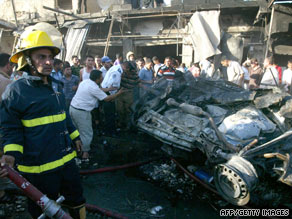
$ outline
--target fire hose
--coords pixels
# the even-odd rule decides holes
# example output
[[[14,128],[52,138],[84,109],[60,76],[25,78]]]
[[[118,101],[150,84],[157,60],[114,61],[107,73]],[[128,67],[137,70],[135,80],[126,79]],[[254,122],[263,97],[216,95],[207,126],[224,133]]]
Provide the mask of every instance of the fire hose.
[[[72,217],[64,211],[62,209],[59,204],[63,201],[64,201],[64,197],[60,196],[56,202],[50,199],[35,187],[22,176],[17,172],[6,164],[4,164],[1,168],[6,170],[8,174],[8,178],[18,187],[23,191],[26,196],[27,196],[37,204],[41,208],[44,213],[39,217],[39,219],[43,219],[47,216],[51,218],[53,217],[59,219],[72,219]]]
[[[144,165],[152,162],[158,160],[163,159],[161,158],[157,158],[155,159],[151,159],[147,161],[132,163],[127,164],[118,166],[110,167],[99,168],[99,169],[85,170],[78,172],[82,175],[88,175],[98,173],[109,172],[124,169],[136,167]]]
[[[24,194],[34,201],[38,205],[39,205],[44,212],[39,218],[40,219],[45,218],[45,216],[52,217],[60,219],[72,219],[66,212],[62,210],[59,204],[65,200],[63,196],[59,197],[59,198],[56,202],[48,198],[22,176],[12,168],[5,164],[1,167],[8,172],[8,178],[18,187],[22,190]],[[161,159],[162,158],[152,159],[147,161],[141,162],[131,163],[123,165],[112,167],[108,167],[97,169],[80,171],[80,175],[85,175],[98,173],[109,172],[129,168],[135,167],[147,164],[153,161]],[[124,219],[128,217],[126,217],[117,213],[112,212],[109,210],[101,208],[95,205],[89,204],[85,204],[86,210],[93,212],[98,212],[109,217],[120,219]]]
[[[85,204],[86,210],[92,212],[97,212],[112,218],[122,219],[126,219],[128,218],[124,216],[117,213],[112,212],[108,210],[101,208],[95,205],[89,204]]]
[[[20,195],[25,195],[35,202],[38,206],[40,206],[44,213],[38,218],[40,219],[44,219],[46,216],[51,218],[53,217],[59,219],[72,219],[72,217],[64,211],[62,209],[59,204],[63,201],[65,200],[63,196],[60,196],[56,202],[50,199],[35,187],[16,171],[12,168],[5,164],[1,168],[6,170],[8,174],[8,178],[19,188],[22,190],[23,194]],[[128,218],[124,216],[99,207],[91,204],[85,204],[86,209],[89,211],[94,212],[98,212],[109,217],[120,219],[124,219]]]
[[[40,206],[44,213],[38,219],[43,219],[47,216],[52,218],[53,217],[59,219],[72,219],[72,217],[62,210],[59,204],[65,200],[63,196],[59,197],[56,202],[50,199],[31,184],[26,179],[13,169],[6,164],[4,164],[1,168],[6,170],[8,174],[8,178],[17,186],[22,190],[24,194],[34,201],[36,204]],[[83,171],[83,175],[106,172],[129,168],[143,165],[159,159],[154,159],[147,161],[128,164],[115,167],[110,167],[102,168],[94,170]],[[124,219],[128,218],[124,216],[99,207],[91,204],[85,204],[87,210],[93,212],[98,212],[110,217],[120,219]],[[205,183],[192,174],[188,171],[177,161],[173,158],[170,158],[179,168],[191,178],[197,182],[210,191],[218,195],[220,194],[211,186]],[[245,206],[241,206],[244,208],[249,208],[251,207]],[[277,219],[274,217],[267,217],[270,218]],[[82,174],[82,171],[79,173]]]

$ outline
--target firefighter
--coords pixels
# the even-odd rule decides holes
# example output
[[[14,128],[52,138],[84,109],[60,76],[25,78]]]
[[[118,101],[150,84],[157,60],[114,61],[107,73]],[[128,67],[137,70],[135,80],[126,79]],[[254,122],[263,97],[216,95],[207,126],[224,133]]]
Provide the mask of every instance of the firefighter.
[[[0,163],[6,163],[15,168],[28,180],[51,199],[56,200],[60,194],[65,197],[64,205],[68,207],[70,215],[74,218],[85,218],[85,202],[78,169],[75,163],[76,151],[80,151],[82,146],[78,132],[72,123],[70,116],[65,110],[65,98],[61,90],[61,83],[50,76],[54,57],[60,52],[59,48],[55,46],[47,33],[39,30],[34,30],[21,39],[18,49],[15,54],[11,55],[10,61],[18,64],[18,70],[24,72],[22,78],[9,85],[4,93],[0,109],[1,134],[3,135],[3,146],[4,154]],[[31,201],[29,201],[28,209],[33,218],[36,218],[42,214],[41,208]],[[52,88],[52,83],[58,83],[58,88],[56,91]],[[0,176],[3,177],[7,175],[6,171],[1,169]]]

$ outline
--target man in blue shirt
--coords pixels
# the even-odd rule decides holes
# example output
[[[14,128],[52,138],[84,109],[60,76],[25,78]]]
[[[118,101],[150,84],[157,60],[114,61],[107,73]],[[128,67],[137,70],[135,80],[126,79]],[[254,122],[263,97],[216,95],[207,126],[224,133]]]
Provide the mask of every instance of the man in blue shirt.
[[[139,77],[141,81],[142,87],[140,90],[140,96],[143,96],[146,92],[152,85],[153,83],[153,72],[152,68],[153,64],[150,58],[146,58],[145,65],[139,72]]]
[[[79,82],[79,77],[75,75],[72,74],[72,72],[71,67],[69,62],[65,62],[63,67],[63,71],[64,75],[61,80],[63,83],[63,91],[65,96],[66,104],[66,109],[69,110],[70,104],[77,90]]]
[[[61,69],[63,68],[63,62],[59,59],[54,59],[53,65],[53,69],[51,73],[51,76],[55,79],[59,81],[61,81],[63,76],[62,75]],[[52,85],[54,91],[57,92],[59,91],[57,84],[58,83],[53,82]]]

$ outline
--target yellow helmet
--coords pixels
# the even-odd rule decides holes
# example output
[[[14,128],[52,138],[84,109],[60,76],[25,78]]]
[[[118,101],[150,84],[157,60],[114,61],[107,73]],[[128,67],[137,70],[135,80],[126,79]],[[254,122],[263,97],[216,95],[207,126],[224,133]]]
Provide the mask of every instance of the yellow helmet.
[[[54,45],[50,37],[46,32],[38,30],[36,30],[31,32],[26,36],[20,39],[20,40],[16,53],[15,53],[10,57],[10,61],[14,63],[18,63],[19,65],[19,69],[24,66],[24,62],[23,64],[24,58],[24,52],[32,49],[39,48],[51,48],[54,56],[60,53],[60,49]]]

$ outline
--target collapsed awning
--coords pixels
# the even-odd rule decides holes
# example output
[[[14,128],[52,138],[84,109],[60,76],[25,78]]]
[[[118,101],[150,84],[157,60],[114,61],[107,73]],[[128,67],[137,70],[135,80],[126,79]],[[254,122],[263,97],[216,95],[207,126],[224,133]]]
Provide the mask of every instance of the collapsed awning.
[[[270,35],[271,33],[271,44],[269,47],[269,49],[272,53],[280,55],[292,55],[292,50],[291,52],[292,44],[292,39],[291,41],[292,33],[292,4],[290,3],[291,4],[282,5],[276,4],[278,5],[273,5],[274,9],[273,8],[274,12],[271,19],[272,19],[271,23],[271,25],[272,23]]]
[[[184,44],[192,44],[195,52],[194,62],[198,62],[207,58],[214,55],[222,53],[218,48],[217,48],[220,42],[220,32],[219,19],[220,11],[216,10],[209,11],[203,11],[194,13],[185,29],[185,32],[188,33],[188,36],[184,38]]]
[[[66,48],[67,51],[66,52],[65,60],[67,61],[71,60],[72,55],[76,55],[80,57],[80,55],[81,51],[86,39],[89,28],[89,26],[88,24],[82,28],[74,28],[73,26],[69,27],[68,31],[65,38]]]
[[[278,33],[288,32],[292,32],[292,7],[285,6],[279,5],[274,5],[275,9],[272,25],[272,27],[271,34]],[[290,5],[292,6],[292,2]]]

